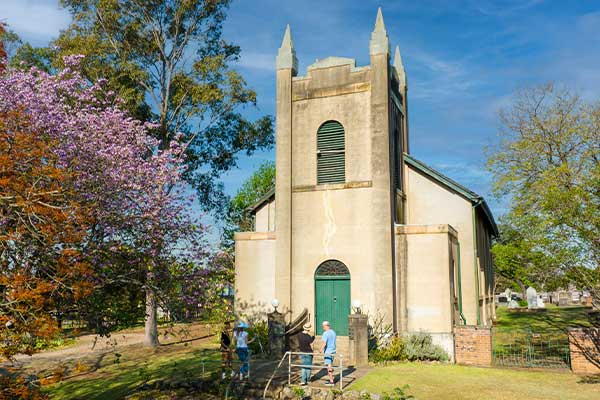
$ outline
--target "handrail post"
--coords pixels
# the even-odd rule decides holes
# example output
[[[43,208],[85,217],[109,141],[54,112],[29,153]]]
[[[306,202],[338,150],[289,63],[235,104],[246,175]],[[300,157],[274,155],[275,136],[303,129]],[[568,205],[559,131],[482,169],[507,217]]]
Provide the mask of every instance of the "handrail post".
[[[249,351],[247,363],[248,370],[247,373],[247,377],[249,380],[250,376],[250,366],[251,356],[251,352],[249,348]]]
[[[340,390],[343,390],[343,356],[340,356]]]
[[[291,352],[288,352],[288,385],[291,385]]]

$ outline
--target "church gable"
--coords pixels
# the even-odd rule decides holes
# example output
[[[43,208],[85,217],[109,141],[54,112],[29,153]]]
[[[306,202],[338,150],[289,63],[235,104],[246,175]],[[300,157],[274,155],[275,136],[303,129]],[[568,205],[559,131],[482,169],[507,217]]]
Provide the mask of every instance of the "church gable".
[[[421,174],[424,175],[447,190],[452,192],[462,197],[469,202],[475,207],[480,207],[483,214],[490,229],[494,236],[498,236],[499,232],[498,231],[497,225],[489,208],[484,198],[481,196],[429,166],[420,161],[408,154],[404,153],[403,157],[405,164],[412,168]]]

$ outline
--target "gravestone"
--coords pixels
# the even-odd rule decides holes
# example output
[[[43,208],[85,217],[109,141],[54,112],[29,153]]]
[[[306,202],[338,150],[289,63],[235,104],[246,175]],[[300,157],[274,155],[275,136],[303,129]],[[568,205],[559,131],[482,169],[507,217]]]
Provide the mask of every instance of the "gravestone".
[[[568,305],[568,293],[564,292],[559,292],[558,297],[558,306],[560,307],[564,307]]]
[[[518,303],[515,299],[511,299],[509,303],[508,304],[508,308],[510,309],[514,309],[519,308],[519,304]]]
[[[536,289],[531,286],[527,288],[526,293],[528,305],[528,309],[533,309],[537,308],[538,300],[537,292]]]
[[[545,304],[542,296],[538,296],[537,301],[537,308],[545,308]]]

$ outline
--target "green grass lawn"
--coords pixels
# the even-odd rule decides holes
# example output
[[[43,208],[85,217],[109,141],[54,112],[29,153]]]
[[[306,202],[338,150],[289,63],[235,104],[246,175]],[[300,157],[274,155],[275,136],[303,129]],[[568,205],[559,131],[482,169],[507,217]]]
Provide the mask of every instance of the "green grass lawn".
[[[215,361],[220,360],[220,355],[217,351],[207,352],[200,348],[194,350],[177,345],[182,348],[161,352],[154,352],[140,346],[134,351],[124,351],[120,362],[116,363],[113,355],[100,369],[90,373],[83,373],[79,376],[58,383],[45,388],[45,392],[50,395],[50,399],[62,399],[66,400],[85,399],[109,400],[118,399],[130,394],[145,383],[151,383],[157,379],[172,381],[183,381],[187,379],[196,379],[202,375],[202,359]],[[217,369],[219,363],[206,364],[206,372]]]
[[[510,310],[505,307],[497,308],[497,319],[494,325],[493,339],[494,361],[495,365],[521,367],[539,367],[569,369],[569,342],[567,332],[568,328],[574,327],[589,326],[588,307],[557,307],[549,304],[544,312],[533,312]]]
[[[589,307],[576,306],[570,307],[557,307],[553,305],[547,305],[545,312],[534,313],[530,312],[509,311],[507,307],[501,307],[497,308],[497,320],[494,326],[499,329],[522,330],[531,330],[534,332],[541,332],[549,330],[564,330],[570,327],[589,326],[588,313]]]
[[[577,400],[600,400],[600,384],[583,383],[584,379],[570,373],[549,372],[470,367],[446,364],[431,364],[405,363],[389,366],[377,367],[355,382],[350,388],[354,390],[366,390],[376,393],[391,392],[394,388],[409,385],[407,392],[419,400],[435,399],[440,400],[471,400],[497,400],[513,399],[542,400],[554,399]]]

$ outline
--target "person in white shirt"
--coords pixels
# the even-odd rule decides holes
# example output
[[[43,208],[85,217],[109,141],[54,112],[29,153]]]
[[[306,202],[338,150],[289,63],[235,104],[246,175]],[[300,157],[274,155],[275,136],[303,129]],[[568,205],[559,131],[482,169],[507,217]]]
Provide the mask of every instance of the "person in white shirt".
[[[248,359],[249,355],[248,344],[252,343],[255,339],[249,339],[247,330],[248,326],[245,322],[240,322],[237,327],[234,337],[236,344],[236,352],[241,363],[240,372],[240,379],[244,379],[245,376],[247,376],[249,370]]]

